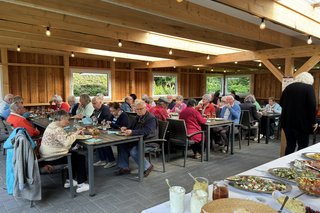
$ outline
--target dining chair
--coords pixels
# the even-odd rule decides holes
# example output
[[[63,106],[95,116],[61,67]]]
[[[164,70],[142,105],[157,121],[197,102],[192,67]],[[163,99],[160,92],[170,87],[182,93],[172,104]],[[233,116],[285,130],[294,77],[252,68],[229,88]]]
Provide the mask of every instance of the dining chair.
[[[169,128],[168,126],[169,131],[168,144],[168,161],[170,161],[170,150],[172,145],[182,149],[184,152],[184,162],[183,166],[184,168],[186,164],[187,154],[188,149],[192,144],[196,143],[190,138],[195,135],[200,134],[202,135],[202,139],[201,144],[202,142],[201,158],[201,162],[203,162],[204,146],[204,131],[201,131],[195,132],[191,134],[187,134],[187,130],[186,125],[184,120],[180,119],[166,119],[169,123]]]
[[[260,122],[251,119],[250,111],[248,110],[243,110],[241,111],[240,124],[241,128],[240,133],[242,138],[242,130],[246,130],[248,134],[248,147],[250,143],[251,131],[251,130],[256,129],[257,129],[258,133],[258,143],[260,143],[260,136],[259,138],[260,132]],[[258,125],[251,125],[256,122],[258,122]]]
[[[159,134],[159,139],[154,139],[144,140],[145,148],[145,154],[148,154],[149,156],[149,160],[151,163],[151,157],[150,157],[152,153],[156,154],[161,152],[162,156],[163,172],[165,172],[165,150],[164,146],[166,141],[166,135],[169,123],[167,122],[162,121],[158,120]]]

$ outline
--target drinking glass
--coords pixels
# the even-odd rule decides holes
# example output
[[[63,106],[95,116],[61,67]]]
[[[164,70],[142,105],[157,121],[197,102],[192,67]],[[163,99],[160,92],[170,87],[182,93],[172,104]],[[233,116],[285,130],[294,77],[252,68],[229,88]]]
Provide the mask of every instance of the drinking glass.
[[[191,196],[190,209],[191,213],[201,213],[201,209],[208,201],[208,193],[205,191],[201,189],[197,189],[192,191]]]
[[[173,213],[183,213],[184,211],[184,204],[185,194],[185,190],[183,187],[179,186],[173,186],[169,188],[170,204],[170,212]]]
[[[196,190],[201,189],[206,192],[208,193],[208,179],[207,179],[203,177],[196,177],[195,180],[195,182],[193,186],[193,190]]]
[[[213,185],[213,190],[212,199],[214,200],[224,198],[228,198],[228,186],[225,182],[221,181],[217,181],[219,182],[214,182]]]

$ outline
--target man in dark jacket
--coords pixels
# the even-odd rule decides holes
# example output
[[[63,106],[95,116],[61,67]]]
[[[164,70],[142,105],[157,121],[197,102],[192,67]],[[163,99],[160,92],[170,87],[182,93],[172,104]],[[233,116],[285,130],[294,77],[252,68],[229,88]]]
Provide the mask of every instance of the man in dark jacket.
[[[298,150],[302,149],[308,146],[309,142],[309,135],[312,131],[312,129],[317,129],[316,116],[316,102],[314,90],[312,86],[314,81],[313,76],[309,73],[305,72],[296,76],[294,83],[293,83],[286,87],[282,94],[280,101],[280,104],[282,108],[281,120],[281,124],[286,136],[287,144],[285,152],[286,156],[287,155],[294,152],[296,148],[296,144],[298,144]]]
[[[145,101],[135,101],[135,110],[137,114],[137,118],[131,125],[129,129],[122,127],[121,130],[124,134],[128,136],[133,135],[143,135],[143,139],[151,139],[158,138],[158,127],[157,120],[153,114],[147,111]],[[118,165],[120,168],[120,170],[114,173],[117,175],[130,174],[129,163],[129,155],[133,158],[138,165],[139,161],[139,156],[138,147],[137,143],[126,143],[128,144],[118,145],[119,150],[119,154]],[[144,176],[147,177],[153,169],[153,165],[148,162],[145,158],[144,161]]]
[[[93,115],[92,113],[91,118],[95,117],[98,121],[98,123],[100,123],[104,120],[107,121],[111,120],[112,116],[112,115],[108,106],[103,104],[103,97],[99,96],[95,96],[92,100],[92,104],[94,108]]]

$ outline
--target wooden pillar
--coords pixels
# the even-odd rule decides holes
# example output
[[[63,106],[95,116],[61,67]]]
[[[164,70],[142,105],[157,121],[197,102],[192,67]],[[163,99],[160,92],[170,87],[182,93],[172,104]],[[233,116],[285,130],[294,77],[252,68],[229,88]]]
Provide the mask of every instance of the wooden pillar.
[[[178,84],[177,93],[178,95],[182,95],[182,88],[181,73],[181,68],[177,68],[177,86]]]
[[[185,71],[187,72],[187,82],[185,86],[186,86],[186,97],[190,98],[189,87],[190,89],[189,83],[190,85],[190,77],[189,70]]]
[[[116,71],[115,62],[112,61],[110,62],[111,66],[111,100],[116,100],[116,90],[115,92],[116,88]]]
[[[148,96],[152,97],[153,82],[153,75],[152,70],[150,67],[148,70],[148,78],[149,86],[148,90],[149,88],[148,92]]]
[[[206,73],[204,69],[201,75],[201,94],[206,94]]]
[[[130,75],[130,88],[129,86],[130,93],[134,93],[134,94],[136,93],[135,80],[135,69],[133,68],[131,68]]]
[[[70,89],[71,73],[69,59],[69,54],[64,54],[64,100],[67,101],[68,96],[71,95]]]
[[[2,94],[3,97],[7,94],[9,93],[9,83],[8,66],[8,57],[7,48],[1,48],[1,55],[2,71],[2,79],[3,83]]]

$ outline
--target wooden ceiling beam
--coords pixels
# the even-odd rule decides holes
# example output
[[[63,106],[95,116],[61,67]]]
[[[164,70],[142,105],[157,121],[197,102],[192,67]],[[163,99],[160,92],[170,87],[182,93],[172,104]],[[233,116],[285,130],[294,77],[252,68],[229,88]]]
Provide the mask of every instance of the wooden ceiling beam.
[[[260,60],[262,61],[262,62],[275,77],[276,77],[281,83],[284,76],[283,73],[280,72],[270,61],[271,60],[265,59]]]
[[[242,10],[260,17],[265,18],[279,24],[286,26],[290,28],[318,38],[320,38],[320,21],[319,17],[311,17],[307,14],[304,14],[300,9],[305,7],[299,6],[299,10],[296,11],[287,6],[286,4],[282,5],[281,1],[259,0],[244,0],[240,1],[228,0],[219,0],[217,1],[230,6]],[[290,5],[296,4],[296,8],[297,6],[296,1],[291,1]]]
[[[138,30],[139,32],[144,31],[144,35],[139,37],[134,41],[141,43],[147,43],[146,37],[146,32],[155,32],[168,35],[199,41],[245,49],[250,50],[256,50],[264,46],[274,47],[277,46],[291,46],[292,40],[289,36],[272,31],[266,30],[262,35],[259,31],[254,31],[255,35],[250,34],[250,30],[258,27],[253,24],[250,29],[241,30],[246,32],[245,36],[239,37],[237,30],[234,30],[234,34],[228,33],[223,29],[221,29],[222,25],[216,26],[216,30],[196,26],[163,18],[129,9],[120,7],[100,1],[70,0],[62,2],[58,0],[49,1],[33,0],[17,0],[15,1],[7,1],[13,4],[3,3],[5,7],[2,7],[4,12],[11,11],[6,8],[14,8],[18,10],[24,7],[22,13],[15,13],[20,15],[18,16],[32,14],[33,17],[38,13],[39,16],[45,16],[45,26],[49,23],[54,26],[49,17],[57,17],[61,15],[59,22],[64,21],[70,17],[81,19],[84,24],[91,22],[97,22],[105,24],[104,28],[109,27],[118,28],[120,32],[125,29],[126,34],[131,34]],[[233,23],[232,26],[226,21],[222,24],[233,30],[234,25],[243,25],[242,22]],[[259,37],[261,42],[252,41],[252,37]],[[224,20],[224,16],[220,17],[215,17],[214,19]],[[25,7],[30,7],[27,13]],[[99,26],[94,29],[99,31]],[[116,34],[120,37],[122,33]],[[90,25],[91,29],[95,25]],[[126,40],[125,38],[119,38]],[[148,43],[152,45],[154,43]]]
[[[320,60],[320,54],[315,54],[317,55],[314,55],[306,62],[292,75],[295,77],[299,74],[303,72],[307,72],[311,70]]]

